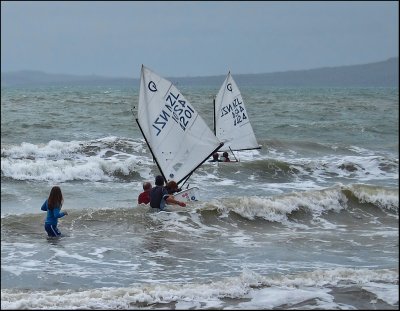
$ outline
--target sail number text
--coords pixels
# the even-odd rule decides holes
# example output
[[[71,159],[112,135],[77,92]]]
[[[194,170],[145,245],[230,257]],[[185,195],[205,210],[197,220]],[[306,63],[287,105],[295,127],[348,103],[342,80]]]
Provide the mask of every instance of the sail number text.
[[[170,92],[165,99],[165,105],[161,112],[152,125],[156,132],[156,136],[158,136],[171,118],[185,131],[190,121],[191,121],[195,114],[194,110],[191,107],[186,101],[180,98],[181,94],[180,93],[176,94]]]
[[[234,125],[235,126],[236,126],[243,122],[247,119],[245,107],[244,109],[243,105],[243,101],[240,101],[239,98],[235,98],[231,104],[222,107],[221,112],[221,118],[227,115],[231,115],[233,119]]]

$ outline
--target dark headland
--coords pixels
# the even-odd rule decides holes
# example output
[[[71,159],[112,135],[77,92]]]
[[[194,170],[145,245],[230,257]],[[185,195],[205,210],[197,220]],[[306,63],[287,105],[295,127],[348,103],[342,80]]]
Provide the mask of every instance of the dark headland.
[[[305,70],[252,74],[243,74],[232,72],[237,83],[242,86],[290,87],[398,87],[399,79],[399,59],[396,57],[383,61],[365,64],[334,67],[328,67]],[[139,86],[139,79],[135,78],[111,78],[93,75],[82,76],[62,74],[53,74],[37,71],[20,71],[16,72],[1,72],[1,87],[29,86],[72,86],[76,85],[87,86]],[[188,77],[165,77],[178,86],[200,86],[219,87],[224,80],[227,73],[216,76]],[[138,68],[138,75],[140,71]]]

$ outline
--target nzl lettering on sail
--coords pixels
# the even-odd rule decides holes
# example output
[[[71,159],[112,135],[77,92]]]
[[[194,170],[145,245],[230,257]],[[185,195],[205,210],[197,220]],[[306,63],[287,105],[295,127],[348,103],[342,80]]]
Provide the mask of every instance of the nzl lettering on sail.
[[[232,113],[232,116],[234,123],[235,126],[238,125],[245,120],[247,120],[246,112],[245,109],[242,104],[243,100],[240,98],[236,97],[231,104],[224,106],[221,109],[221,118],[230,113]]]
[[[153,122],[152,126],[156,131],[156,136],[158,136],[166,125],[169,120],[172,119],[185,131],[190,121],[194,119],[195,111],[186,102],[183,97],[180,93],[174,94],[171,90],[165,99],[165,105],[161,112],[154,122]]]

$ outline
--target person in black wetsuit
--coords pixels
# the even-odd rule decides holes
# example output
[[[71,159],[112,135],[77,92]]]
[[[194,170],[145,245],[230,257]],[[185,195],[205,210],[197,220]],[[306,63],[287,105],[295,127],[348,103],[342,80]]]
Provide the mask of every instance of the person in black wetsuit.
[[[208,161],[209,162],[223,162],[223,161],[219,159],[219,155],[218,152],[216,152],[212,155],[213,159]]]
[[[175,204],[184,207],[187,205],[183,202],[176,200],[172,194],[172,193],[176,192],[177,188],[176,182],[172,181],[168,182],[168,187],[164,187],[164,179],[161,175],[157,175],[155,179],[155,187],[152,188],[150,192],[150,206],[153,208],[157,208],[164,211],[166,204]]]

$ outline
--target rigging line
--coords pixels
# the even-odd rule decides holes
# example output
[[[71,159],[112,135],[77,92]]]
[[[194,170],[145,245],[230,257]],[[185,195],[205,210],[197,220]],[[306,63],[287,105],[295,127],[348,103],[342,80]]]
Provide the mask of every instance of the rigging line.
[[[239,162],[239,160],[237,159],[230,146],[229,147],[229,148],[236,161]]]

